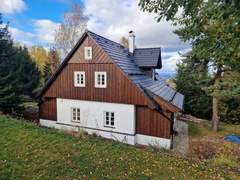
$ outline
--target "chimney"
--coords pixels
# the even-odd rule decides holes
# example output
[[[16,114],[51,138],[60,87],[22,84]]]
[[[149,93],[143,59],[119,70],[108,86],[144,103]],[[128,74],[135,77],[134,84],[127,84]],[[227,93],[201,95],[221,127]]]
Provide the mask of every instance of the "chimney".
[[[133,31],[131,31],[133,30],[129,31],[129,51],[130,53],[134,53],[135,45],[135,36]]]

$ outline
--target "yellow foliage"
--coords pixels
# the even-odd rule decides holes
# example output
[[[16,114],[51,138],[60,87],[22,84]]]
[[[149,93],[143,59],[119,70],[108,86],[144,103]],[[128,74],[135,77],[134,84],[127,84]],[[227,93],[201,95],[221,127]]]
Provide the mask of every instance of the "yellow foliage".
[[[41,46],[32,46],[30,49],[30,55],[33,60],[34,61],[35,61],[40,71],[43,72],[43,70],[44,66],[47,61],[48,55],[47,56],[47,51]]]

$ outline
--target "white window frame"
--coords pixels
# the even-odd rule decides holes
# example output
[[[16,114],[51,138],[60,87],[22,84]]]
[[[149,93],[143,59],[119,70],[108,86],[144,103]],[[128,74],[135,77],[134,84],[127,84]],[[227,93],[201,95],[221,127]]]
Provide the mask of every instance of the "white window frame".
[[[75,71],[74,74],[74,86],[77,87],[85,87],[85,72],[83,71]]]
[[[80,123],[81,119],[81,112],[80,108],[75,107],[71,107],[71,122],[73,122]]]
[[[107,86],[107,73],[105,72],[95,72],[95,88],[106,88]],[[104,82],[103,79],[103,75],[104,77]],[[100,80],[99,78],[100,75]]]
[[[90,47],[84,47],[84,56],[85,60],[91,60],[92,58],[92,47],[88,46]]]
[[[103,113],[104,127],[115,128],[116,118],[116,113],[112,111],[104,111]]]

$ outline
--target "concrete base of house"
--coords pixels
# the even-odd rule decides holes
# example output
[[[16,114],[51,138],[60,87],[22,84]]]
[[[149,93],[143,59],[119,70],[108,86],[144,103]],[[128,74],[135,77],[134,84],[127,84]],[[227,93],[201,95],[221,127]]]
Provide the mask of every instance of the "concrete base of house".
[[[132,145],[137,145],[135,144],[142,145],[146,145],[146,146],[150,145],[161,148],[170,149],[171,145],[171,139],[162,138],[140,134],[128,134],[117,132],[108,131],[104,130],[78,126],[69,124],[58,123],[57,121],[42,119],[41,118],[39,122],[41,126],[58,129],[66,131],[69,131],[78,132],[82,130],[87,132],[89,134],[95,134],[104,138],[111,139],[124,143]]]

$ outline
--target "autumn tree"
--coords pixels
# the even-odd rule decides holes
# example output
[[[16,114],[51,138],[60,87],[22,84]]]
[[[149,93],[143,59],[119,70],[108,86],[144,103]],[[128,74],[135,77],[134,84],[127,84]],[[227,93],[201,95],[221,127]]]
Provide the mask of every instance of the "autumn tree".
[[[87,27],[88,17],[84,14],[82,5],[77,4],[73,4],[71,10],[72,11],[65,12],[63,17],[63,21],[62,23],[57,30],[55,36],[55,47],[61,51],[62,55],[62,57],[65,57],[69,51],[73,48],[76,43],[86,29]]]
[[[192,46],[192,55],[205,63],[204,61],[209,61],[208,65],[211,66],[212,72],[211,84],[205,88],[206,92],[212,97],[212,114],[213,130],[217,132],[219,123],[219,102],[222,97],[232,96],[239,97],[240,92],[240,84],[232,85],[231,82],[223,78],[224,74],[232,73],[240,71],[240,25],[239,21],[240,15],[240,1],[236,0],[220,0],[216,1],[208,0],[206,1],[202,0],[198,1],[194,0],[181,0],[177,1],[167,0],[140,0],[139,5],[143,11],[146,11],[157,14],[157,22],[165,18],[168,22],[170,20],[179,28],[174,32],[184,41],[188,41]],[[223,87],[228,87],[223,91]]]
[[[46,62],[48,59],[48,54],[45,48],[41,46],[32,46],[29,51],[30,51],[30,55],[32,59],[37,65],[38,69],[39,67],[40,72],[43,72],[44,66]]]
[[[52,74],[56,71],[60,64],[60,56],[57,50],[53,47],[51,47],[49,51],[47,56],[48,56],[47,60],[50,65],[51,73]]]
[[[53,74],[58,68],[60,64],[60,57],[58,51],[54,48],[50,48],[50,49],[47,56],[48,57],[43,68],[43,74],[42,72],[43,76],[44,84],[48,81]]]
[[[121,36],[120,43],[120,44],[127,48],[129,47],[129,43],[128,38],[127,39],[124,35],[122,38]]]

